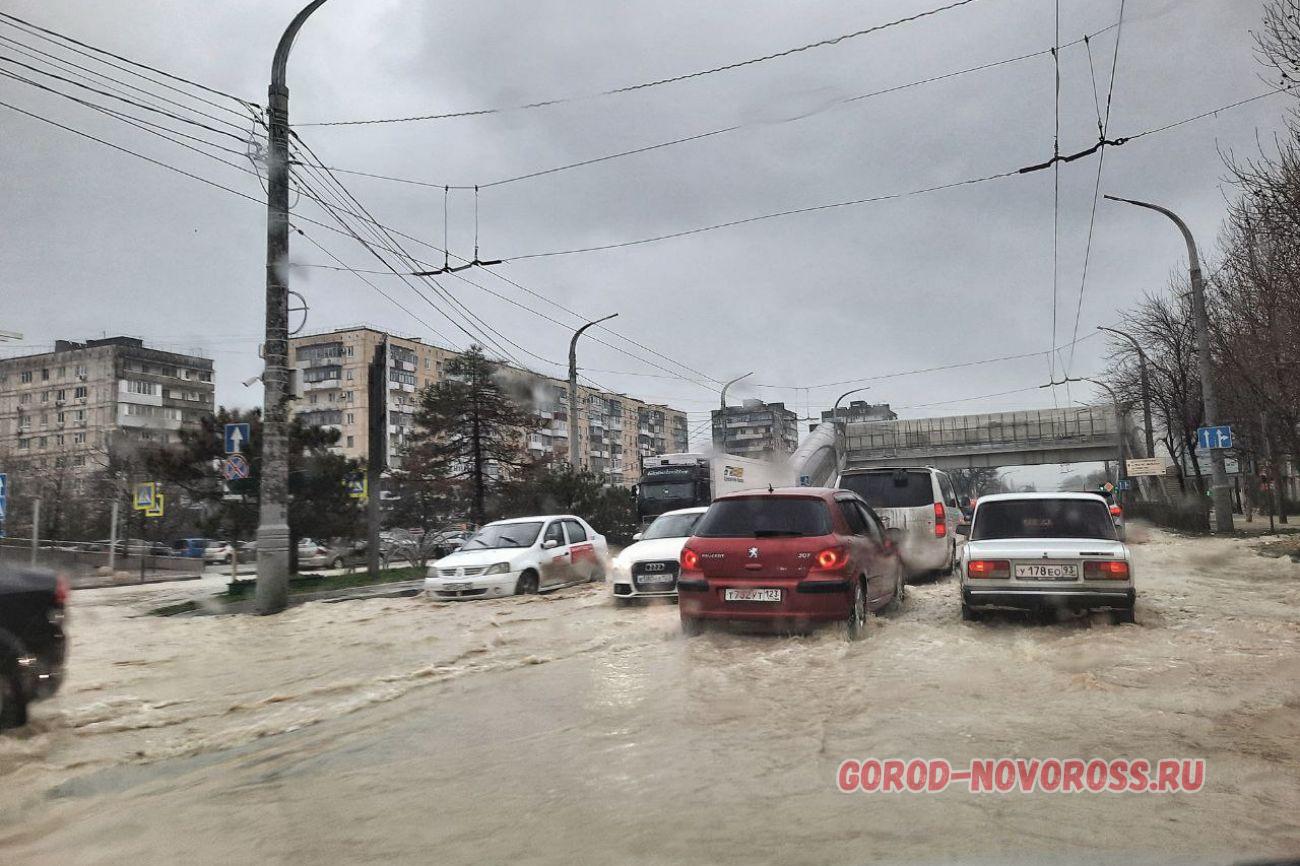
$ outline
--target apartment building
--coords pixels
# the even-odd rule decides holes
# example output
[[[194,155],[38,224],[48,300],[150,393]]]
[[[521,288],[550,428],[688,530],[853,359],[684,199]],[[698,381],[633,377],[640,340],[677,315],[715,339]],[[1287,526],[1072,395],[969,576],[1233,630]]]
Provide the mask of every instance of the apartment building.
[[[854,400],[846,406],[842,406],[833,411],[829,410],[821,411],[821,421],[828,421],[833,417],[841,421],[850,422],[884,421],[897,420],[898,416],[887,403],[881,404],[873,404],[866,401]],[[816,429],[814,424],[810,429]]]
[[[746,399],[741,406],[712,411],[712,439],[714,447],[724,453],[759,459],[765,459],[792,454],[798,446],[797,414],[780,403],[768,403],[755,399]]]
[[[109,448],[136,442],[173,443],[183,428],[195,427],[214,410],[213,360],[147,348],[140,339],[123,336],[80,342],[57,340],[53,352],[0,359],[0,456],[8,467],[42,470],[65,466],[88,473],[102,466]]]
[[[414,429],[420,391],[442,379],[446,364],[459,354],[453,350],[364,326],[292,338],[289,358],[302,377],[303,397],[294,404],[293,413],[308,423],[335,428],[340,431],[339,453],[362,460],[369,454],[367,367],[379,351],[385,352],[388,465],[398,466],[402,447]],[[640,456],[687,450],[686,413],[621,394],[606,392],[580,385],[577,431],[582,467],[608,476],[612,484],[631,484],[636,480]],[[502,371],[513,378],[520,394],[530,399],[545,425],[527,438],[525,446],[532,457],[568,461],[568,381],[503,364]]]

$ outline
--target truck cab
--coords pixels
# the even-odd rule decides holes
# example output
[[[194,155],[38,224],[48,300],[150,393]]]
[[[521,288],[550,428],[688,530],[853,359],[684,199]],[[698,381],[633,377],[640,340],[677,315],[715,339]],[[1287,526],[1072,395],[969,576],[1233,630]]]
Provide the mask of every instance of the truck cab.
[[[642,474],[636,489],[636,496],[639,521],[642,526],[668,511],[708,505],[712,499],[709,458],[705,454],[683,453],[643,458]]]

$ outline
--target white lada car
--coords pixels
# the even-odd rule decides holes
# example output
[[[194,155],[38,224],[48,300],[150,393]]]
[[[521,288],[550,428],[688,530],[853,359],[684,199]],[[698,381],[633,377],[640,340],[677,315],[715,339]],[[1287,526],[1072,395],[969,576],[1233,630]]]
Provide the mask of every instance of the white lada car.
[[[487,524],[469,538],[456,552],[434,562],[427,570],[424,588],[426,595],[435,599],[456,600],[545,592],[575,584],[603,579],[609,557],[606,540],[581,518],[571,515],[548,515],[502,520]]]
[[[654,519],[644,532],[634,537],[634,543],[626,548],[614,559],[611,569],[614,597],[617,603],[640,597],[677,597],[677,581],[681,551],[707,507],[696,507],[667,512]]]

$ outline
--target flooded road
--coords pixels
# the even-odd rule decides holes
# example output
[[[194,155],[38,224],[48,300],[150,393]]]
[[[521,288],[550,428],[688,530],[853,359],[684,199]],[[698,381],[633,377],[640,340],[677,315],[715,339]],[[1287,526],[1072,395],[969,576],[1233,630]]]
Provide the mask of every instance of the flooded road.
[[[1152,532],[1134,548],[1140,594],[1136,627],[1081,620],[1044,627],[1012,619],[962,624],[954,580],[910,587],[903,609],[873,620],[867,640],[848,645],[832,629],[801,638],[714,634],[682,639],[675,606],[616,608],[596,585],[547,597],[451,604],[404,598],[301,606],[277,618],[140,616],[178,590],[140,588],[88,591],[74,596],[70,677],[60,698],[34,707],[30,729],[0,737],[0,861],[7,864],[148,863],[804,863],[1067,862],[1101,855],[1116,862],[1227,862],[1253,856],[1300,853],[1300,565],[1252,554],[1246,541],[1188,540]],[[941,757],[960,763],[979,757],[1204,757],[1206,789],[1198,794],[973,794],[956,787],[938,794],[841,794],[834,786],[840,760],[867,757]]]

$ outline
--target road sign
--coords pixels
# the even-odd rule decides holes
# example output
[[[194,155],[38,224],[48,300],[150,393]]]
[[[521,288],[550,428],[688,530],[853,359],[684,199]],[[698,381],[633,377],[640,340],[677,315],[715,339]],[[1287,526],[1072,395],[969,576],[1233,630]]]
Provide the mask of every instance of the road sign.
[[[1118,489],[1122,492],[1132,490],[1132,483],[1130,479],[1126,478],[1124,479],[1120,479],[1118,483]]]
[[[143,511],[153,507],[157,493],[155,481],[135,484],[133,491],[133,509]]]
[[[241,453],[250,439],[250,423],[230,423],[225,425],[224,432],[224,449],[226,454]]]
[[[1102,489],[1108,493],[1113,492],[1115,486],[1112,482],[1108,481],[1101,485]]]
[[[155,518],[159,518],[164,515],[165,497],[161,492],[155,492],[152,506],[144,511],[145,517]]]
[[[800,475],[799,480],[799,486],[804,487],[811,486],[811,475]]]
[[[7,473],[0,473],[0,521],[4,521],[7,503]]]
[[[1165,466],[1162,458],[1137,458],[1127,460],[1125,464],[1128,476],[1160,476],[1165,474]]]
[[[1230,425],[1220,425],[1209,427],[1202,427],[1197,429],[1197,438],[1198,448],[1203,450],[1222,449],[1228,449],[1233,447],[1233,437]]]
[[[348,488],[350,496],[355,499],[365,499],[368,491],[367,477],[363,475],[359,477],[355,477],[349,481]]]
[[[233,453],[222,463],[221,472],[224,478],[228,481],[240,479],[247,479],[250,475],[251,469],[248,461],[241,453]]]

